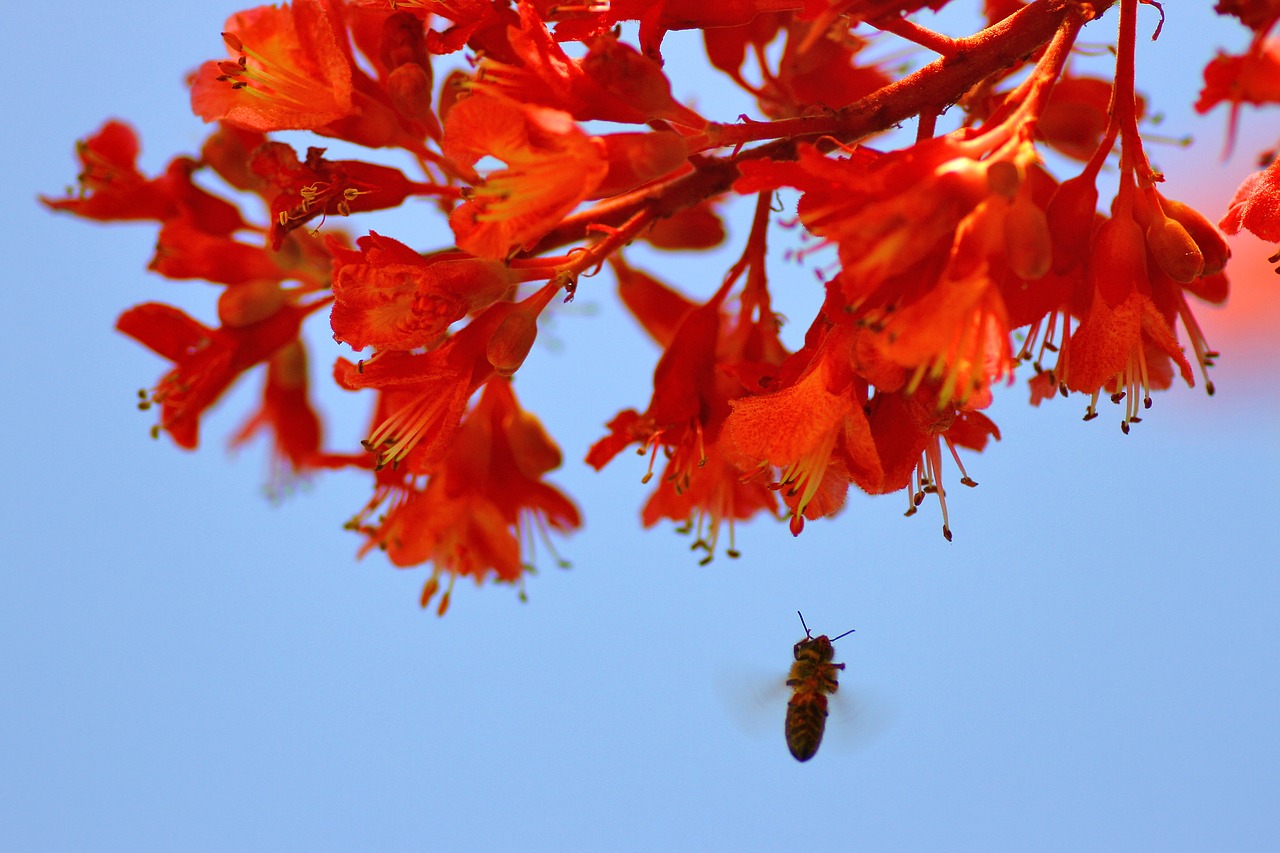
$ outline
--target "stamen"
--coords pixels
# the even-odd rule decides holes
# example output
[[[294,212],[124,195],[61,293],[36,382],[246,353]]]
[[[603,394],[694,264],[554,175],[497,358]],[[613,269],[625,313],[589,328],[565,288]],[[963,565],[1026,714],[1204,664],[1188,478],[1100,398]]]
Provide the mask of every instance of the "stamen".
[[[1208,368],[1214,366],[1214,360],[1219,356],[1218,352],[1210,349],[1204,334],[1185,299],[1185,295],[1179,290],[1177,311],[1186,329],[1196,355],[1196,361],[1205,384],[1206,393],[1211,396],[1215,393],[1214,384],[1210,380],[1207,373]],[[1280,258],[1279,252],[1276,258]]]

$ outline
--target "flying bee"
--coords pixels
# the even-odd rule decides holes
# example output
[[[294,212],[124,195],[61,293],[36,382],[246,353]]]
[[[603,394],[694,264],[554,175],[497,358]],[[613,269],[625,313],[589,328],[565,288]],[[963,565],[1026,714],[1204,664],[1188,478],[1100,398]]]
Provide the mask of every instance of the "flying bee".
[[[845,668],[845,663],[833,663],[833,640],[824,635],[814,638],[798,611],[806,637],[794,645],[794,660],[786,684],[793,689],[785,719],[785,735],[790,752],[799,761],[804,762],[815,755],[823,737],[828,711],[828,694],[834,694],[838,690],[837,671]],[[853,632],[853,629],[833,638],[837,640]]]

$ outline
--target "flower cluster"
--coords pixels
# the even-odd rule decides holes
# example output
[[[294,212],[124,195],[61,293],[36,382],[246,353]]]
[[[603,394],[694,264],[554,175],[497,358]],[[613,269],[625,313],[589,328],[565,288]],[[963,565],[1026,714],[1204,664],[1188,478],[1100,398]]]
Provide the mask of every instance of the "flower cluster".
[[[139,142],[129,126],[112,120],[78,146],[80,191],[46,205],[96,220],[158,222],[160,235],[150,269],[170,279],[203,279],[219,287],[215,325],[162,302],[128,308],[116,326],[173,365],[139,402],[160,412],[154,433],[195,449],[202,415],[242,376],[265,365],[263,400],[233,441],[270,435],[278,484],[324,469],[355,468],[370,478],[373,492],[347,526],[399,567],[431,565],[421,602],[445,611],[458,576],[522,585],[536,543],[581,526],[576,505],[545,478],[561,464],[561,451],[514,391],[547,309],[574,296],[581,275],[607,268],[630,315],[661,348],[648,404],[616,413],[585,459],[598,470],[631,446],[649,457],[644,525],[670,519],[692,534],[705,562],[721,551],[735,557],[734,524],[764,514],[787,520],[792,533],[843,508],[849,490],[906,494],[908,515],[934,495],[950,540],[946,480],[974,486],[960,459],[1000,436],[986,410],[996,391],[1027,371],[1031,401],[1081,394],[1090,420],[1102,395],[1122,405],[1126,433],[1176,375],[1193,385],[1215,359],[1187,299],[1224,301],[1228,244],[1204,215],[1164,193],[1143,148],[1134,56],[1137,0],[987,0],[985,29],[963,38],[944,37],[909,16],[947,0],[735,0],[554,3],[526,0],[299,0],[235,13],[222,33],[228,57],[207,62],[190,76],[192,110],[213,127],[197,157],[177,157],[158,178],[138,171]],[[778,198],[798,200],[780,222],[836,259],[818,279],[825,297],[796,352],[783,345],[771,299],[769,240]],[[727,240],[718,203],[731,194],[755,198],[755,212],[735,261],[711,296],[694,297],[629,263],[624,250],[639,240],[668,251],[703,252]],[[1198,109],[1261,103],[1280,100],[1273,29],[1280,4],[1219,3],[1256,33],[1248,54],[1212,60]],[[332,367],[335,384],[368,400],[372,420],[360,447],[328,450],[308,385],[307,318],[327,315],[334,340],[352,350]],[[663,61],[670,31],[701,30],[709,66],[756,101],[758,118],[704,115],[676,98]],[[420,246],[371,231],[353,239],[337,223],[427,198],[452,232],[452,245]],[[1280,241],[1280,176],[1274,164],[1244,187],[1223,225]],[[1111,80],[1074,73],[1072,54],[1082,28],[1111,11],[1120,21]],[[331,159],[323,146],[296,151],[279,132],[305,131],[370,150],[370,159]],[[927,61],[908,75],[883,59],[905,42]],[[416,175],[375,161],[374,149],[396,149],[416,164]],[[888,148],[884,134],[914,118],[915,143]],[[1079,168],[1055,176],[1043,157],[1050,148]],[[963,118],[955,131],[938,133],[938,117],[954,104]],[[1114,180],[1114,198],[1099,198],[1103,166]]]

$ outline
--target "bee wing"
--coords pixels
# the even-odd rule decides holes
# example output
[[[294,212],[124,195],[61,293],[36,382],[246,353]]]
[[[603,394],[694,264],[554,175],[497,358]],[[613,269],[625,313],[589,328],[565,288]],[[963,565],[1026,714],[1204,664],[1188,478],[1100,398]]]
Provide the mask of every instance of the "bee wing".
[[[725,711],[738,729],[753,738],[780,737],[790,689],[786,684],[787,674],[774,671],[737,666],[732,668],[722,667],[716,674],[716,687],[719,700]]]
[[[829,697],[827,725],[822,749],[842,753],[861,749],[876,739],[890,726],[894,715],[892,705],[884,696],[869,688],[853,683],[842,683],[839,690]]]

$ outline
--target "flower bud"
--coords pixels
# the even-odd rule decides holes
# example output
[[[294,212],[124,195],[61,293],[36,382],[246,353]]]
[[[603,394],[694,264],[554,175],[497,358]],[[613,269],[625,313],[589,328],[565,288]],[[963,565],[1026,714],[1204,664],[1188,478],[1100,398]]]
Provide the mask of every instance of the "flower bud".
[[[552,281],[524,300],[512,306],[509,314],[501,320],[486,344],[486,358],[500,376],[509,377],[517,371],[529,353],[537,336],[537,318],[562,286],[560,282]]]
[[[1161,196],[1160,202],[1166,215],[1180,224],[1195,243],[1203,258],[1202,275],[1213,275],[1223,270],[1231,253],[1229,245],[1217,228],[1198,211],[1184,203]]]
[[[385,68],[393,69],[406,63],[429,64],[430,58],[426,46],[422,22],[409,12],[403,10],[392,13],[383,21],[378,53],[378,59]]]
[[[264,320],[276,314],[284,305],[287,298],[285,293],[276,282],[269,280],[258,280],[226,287],[219,298],[217,307],[219,318],[223,326],[230,328],[244,327]]]
[[[1021,178],[1018,168],[1013,163],[1006,160],[1000,160],[991,164],[988,168],[986,174],[988,186],[992,192],[1005,198],[1011,200],[1016,196],[1021,184]]]
[[[1143,230],[1133,219],[1125,217],[1110,218],[1098,228],[1092,239],[1090,249],[1090,278],[1095,290],[1109,306],[1114,307],[1125,301],[1133,291],[1147,283],[1146,248]]]
[[[434,121],[432,110],[432,82],[430,72],[415,62],[408,62],[396,67],[388,77],[386,86],[394,107],[399,114],[409,119],[417,121]]]
[[[1202,274],[1205,264],[1203,255],[1186,229],[1176,220],[1160,215],[1153,218],[1146,232],[1147,245],[1158,265],[1171,279],[1182,284],[1188,283]]]
[[[1098,191],[1091,177],[1082,175],[1064,182],[1058,187],[1050,201],[1046,211],[1047,223],[1053,242],[1053,270],[1062,273],[1078,265],[1084,256],[1097,214]]]
[[[530,351],[537,335],[536,314],[526,311],[517,309],[503,319],[487,343],[486,352],[487,359],[500,376],[510,377],[518,370]]]
[[[1048,221],[1044,212],[1032,202],[1027,194],[1016,197],[1005,215],[1003,225],[1006,260],[1011,271],[1023,280],[1036,280],[1047,274],[1052,266],[1053,248]]]

